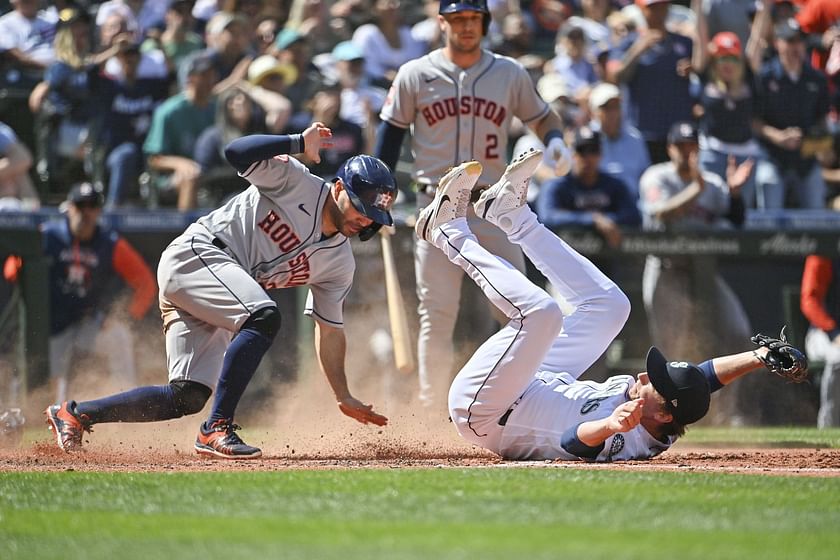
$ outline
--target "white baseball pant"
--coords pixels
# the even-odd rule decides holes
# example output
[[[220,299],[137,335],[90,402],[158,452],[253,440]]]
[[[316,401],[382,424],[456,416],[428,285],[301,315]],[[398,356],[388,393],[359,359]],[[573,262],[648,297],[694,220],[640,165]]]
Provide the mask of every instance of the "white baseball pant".
[[[425,407],[445,406],[445,397],[452,380],[454,357],[452,338],[459,311],[463,271],[449,262],[445,255],[424,240],[416,240],[414,253],[415,263],[416,291],[419,302],[418,371],[420,388],[419,399]],[[475,216],[470,207],[469,216],[469,225],[484,247],[505,260],[521,271],[526,271],[522,251],[508,240],[506,235],[497,227]],[[486,314],[483,318],[489,325],[493,320],[491,313],[482,308],[470,311]],[[424,202],[431,203],[431,199],[422,193],[418,198],[418,206],[423,207]],[[506,317],[499,315],[494,318],[503,323]]]
[[[509,318],[508,323],[481,346],[457,375],[449,390],[449,409],[452,420],[461,436],[473,443],[497,453],[503,427],[498,421],[520,397],[539,371],[564,372],[578,378],[598,359],[623,326],[629,314],[629,302],[621,290],[596,267],[540,223],[528,206],[520,208],[509,232],[511,241],[520,245],[528,257],[556,288],[560,295],[575,308],[565,318],[556,301],[508,263],[483,248],[471,232],[465,219],[456,219],[432,233],[432,241],[452,262],[460,267],[474,280],[491,302]]]

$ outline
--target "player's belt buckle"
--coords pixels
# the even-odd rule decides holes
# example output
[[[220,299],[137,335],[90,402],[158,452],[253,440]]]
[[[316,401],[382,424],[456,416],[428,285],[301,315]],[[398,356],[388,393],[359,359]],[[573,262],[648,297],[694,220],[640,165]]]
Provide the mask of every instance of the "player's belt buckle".
[[[214,237],[212,241],[212,244],[218,248],[222,250],[223,250],[227,249],[227,245],[220,239],[218,237]]]

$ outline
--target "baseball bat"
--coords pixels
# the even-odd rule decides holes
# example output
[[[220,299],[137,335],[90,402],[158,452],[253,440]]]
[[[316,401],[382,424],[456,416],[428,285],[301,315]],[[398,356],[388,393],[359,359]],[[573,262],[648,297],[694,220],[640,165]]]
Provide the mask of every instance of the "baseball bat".
[[[392,229],[384,226],[381,230],[381,242],[384,265],[387,302],[396,367],[401,373],[411,373],[415,367],[412,344],[400,284],[397,273],[391,239],[393,234]]]

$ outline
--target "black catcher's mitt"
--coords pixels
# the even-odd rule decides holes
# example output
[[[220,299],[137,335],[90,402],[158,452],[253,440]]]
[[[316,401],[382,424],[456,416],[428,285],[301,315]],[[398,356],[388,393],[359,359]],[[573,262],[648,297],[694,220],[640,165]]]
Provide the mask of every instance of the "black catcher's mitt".
[[[751,337],[751,341],[760,347],[766,347],[770,350],[765,357],[759,357],[768,370],[794,383],[800,383],[806,381],[808,377],[808,363],[807,358],[803,352],[788,343],[785,334],[785,327],[783,327],[778,338],[771,337],[760,333]]]

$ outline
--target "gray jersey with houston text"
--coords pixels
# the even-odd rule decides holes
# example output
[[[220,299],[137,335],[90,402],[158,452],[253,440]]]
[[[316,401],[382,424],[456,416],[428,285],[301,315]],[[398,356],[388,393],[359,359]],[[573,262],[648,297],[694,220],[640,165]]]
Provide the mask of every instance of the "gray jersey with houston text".
[[[227,204],[196,221],[225,243],[229,253],[265,289],[283,288],[308,285],[310,290],[305,312],[338,327],[343,324],[343,302],[351,287],[355,266],[349,240],[340,233],[324,240],[321,235],[323,206],[330,195],[330,187],[320,178],[310,173],[306,167],[295,159],[283,154],[254,164],[241,175],[253,185],[233,198]]]
[[[379,116],[382,120],[402,128],[413,127],[414,179],[425,185],[436,184],[447,169],[464,161],[478,160],[484,167],[479,184],[491,184],[498,180],[506,167],[508,135],[511,120],[514,115],[527,124],[545,116],[550,109],[537,92],[527,71],[513,59],[484,51],[478,63],[467,69],[459,68],[444,56],[441,48],[401,66]]]

